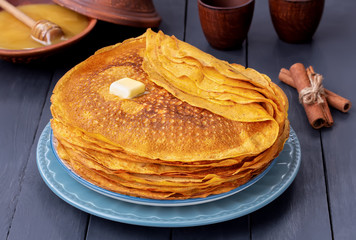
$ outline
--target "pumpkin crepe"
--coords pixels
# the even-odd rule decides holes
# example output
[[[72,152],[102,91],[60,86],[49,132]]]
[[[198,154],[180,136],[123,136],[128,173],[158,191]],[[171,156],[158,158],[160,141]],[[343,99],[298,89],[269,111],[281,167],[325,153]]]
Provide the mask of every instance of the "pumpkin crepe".
[[[51,98],[52,103],[51,110],[53,117],[51,124],[57,143],[57,152],[61,159],[75,172],[88,181],[103,188],[123,194],[139,197],[158,199],[183,199],[204,197],[229,191],[247,182],[267,168],[271,162],[280,153],[289,134],[289,122],[287,118],[288,102],[282,90],[265,75],[237,64],[231,64],[213,57],[188,44],[160,32],[156,33],[148,29],[144,35],[99,50],[95,54],[66,73],[58,82]],[[126,77],[145,83],[146,93],[131,99],[124,99],[109,93],[111,83]]]

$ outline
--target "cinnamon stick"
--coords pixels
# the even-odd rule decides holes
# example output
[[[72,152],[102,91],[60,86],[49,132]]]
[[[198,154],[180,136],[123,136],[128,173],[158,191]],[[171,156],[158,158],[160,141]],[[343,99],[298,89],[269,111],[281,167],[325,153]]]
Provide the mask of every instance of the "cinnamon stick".
[[[320,103],[306,104],[302,103],[307,115],[309,122],[313,128],[318,129],[324,126],[330,127],[334,123],[327,103],[325,97],[323,97],[324,103]],[[290,72],[296,88],[299,94],[303,89],[311,86],[306,70],[303,64],[297,63],[290,67]]]
[[[280,70],[279,77],[280,81],[281,81],[290,86],[294,88],[296,88],[294,81],[289,70],[285,68],[283,68]]]
[[[352,105],[351,101],[329,90],[325,89],[324,88],[326,95],[326,99],[329,105],[338,110],[345,113],[349,111]],[[290,86],[295,88],[295,85],[290,72],[288,69],[283,68],[280,70],[279,77],[280,81],[284,82],[285,83]]]
[[[325,91],[326,93],[326,98],[329,104],[339,110],[343,112],[347,112],[350,108],[351,107],[351,103],[349,100],[342,97],[330,91]],[[312,66],[309,66],[307,69],[307,73],[311,75],[315,74],[315,72]],[[329,102],[328,100],[329,97]]]
[[[326,99],[329,105],[333,107],[342,112],[347,113],[350,109],[352,105],[351,101],[336,94],[336,93],[326,90]]]

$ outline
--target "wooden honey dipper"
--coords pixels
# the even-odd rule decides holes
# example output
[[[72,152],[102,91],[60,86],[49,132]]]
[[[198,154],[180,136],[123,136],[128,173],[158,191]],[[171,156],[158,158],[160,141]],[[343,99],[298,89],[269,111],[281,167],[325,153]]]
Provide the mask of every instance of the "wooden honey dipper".
[[[31,18],[11,4],[4,0],[0,0],[0,7],[1,7],[22,22],[31,28],[31,37],[38,42],[44,45],[50,45],[52,41],[56,40],[61,38],[64,34],[61,28],[56,24],[50,21],[46,20],[42,20],[36,21]]]

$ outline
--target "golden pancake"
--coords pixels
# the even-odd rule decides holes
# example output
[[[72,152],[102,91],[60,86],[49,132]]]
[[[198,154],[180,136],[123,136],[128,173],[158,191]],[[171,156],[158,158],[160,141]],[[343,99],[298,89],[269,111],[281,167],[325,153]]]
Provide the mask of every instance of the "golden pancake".
[[[173,37],[147,30],[144,35],[99,50],[95,54],[66,73],[57,84],[51,98],[52,103],[51,110],[53,117],[51,124],[54,135],[58,142],[57,152],[63,161],[79,175],[90,182],[109,190],[133,196],[158,199],[183,199],[201,197],[228,191],[245,183],[263,171],[279,153],[289,135],[289,122],[287,118],[288,102],[282,90],[265,75],[251,69],[246,69],[240,65],[227,63]],[[145,84],[147,92],[132,99],[124,99],[110,93],[109,88],[112,83],[126,76]]]
[[[202,181],[187,178],[173,179],[177,181],[167,181],[162,177],[154,177],[150,175],[146,176],[136,176],[125,173],[115,174],[109,174],[97,169],[93,170],[93,169],[85,165],[74,156],[70,156],[69,165],[70,163],[72,169],[77,172],[80,176],[97,185],[106,188],[106,189],[133,196],[147,197],[147,195],[155,195],[155,199],[184,199],[194,197],[203,197],[215,193],[219,190],[229,191],[244,183],[252,177],[249,174],[245,173],[233,176],[233,179],[229,181],[225,179],[220,183],[219,179],[211,175],[207,175]],[[65,159],[66,154],[62,156]],[[79,159],[83,158],[79,155]]]

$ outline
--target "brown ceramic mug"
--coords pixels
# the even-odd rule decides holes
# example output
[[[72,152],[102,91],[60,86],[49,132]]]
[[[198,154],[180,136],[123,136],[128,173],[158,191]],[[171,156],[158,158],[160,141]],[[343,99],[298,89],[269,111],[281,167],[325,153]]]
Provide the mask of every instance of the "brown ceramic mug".
[[[322,16],[324,5],[324,0],[269,0],[269,4],[270,12],[273,24],[279,38],[284,41],[290,43],[303,43],[307,42],[311,40],[318,26]]]
[[[198,0],[198,5],[200,21],[205,37],[212,47],[219,49],[231,49],[240,47],[247,36],[252,20],[254,8],[254,0]]]

